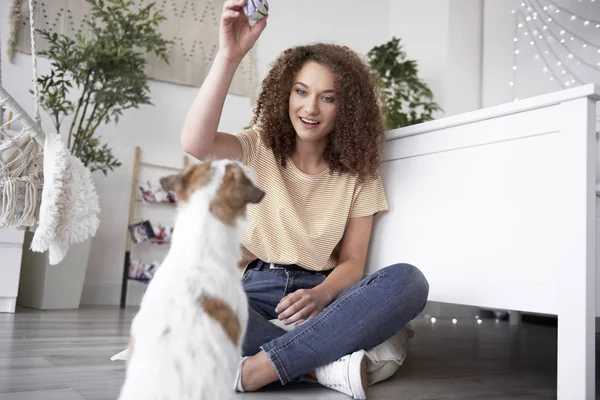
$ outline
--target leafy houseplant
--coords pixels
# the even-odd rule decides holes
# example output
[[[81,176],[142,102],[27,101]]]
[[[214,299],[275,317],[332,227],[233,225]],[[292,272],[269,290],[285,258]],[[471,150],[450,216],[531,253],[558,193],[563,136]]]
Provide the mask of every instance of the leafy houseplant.
[[[440,106],[433,101],[433,93],[425,82],[419,79],[416,60],[406,60],[406,54],[402,49],[399,38],[393,37],[389,42],[371,49],[367,54],[372,73],[382,86],[385,96],[384,111],[388,130],[424,122],[433,119],[432,112],[441,111]]]
[[[60,134],[64,118],[73,115],[67,131],[67,145],[72,154],[77,157],[92,171],[99,170],[105,173],[121,165],[107,145],[101,143],[97,130],[101,124],[116,123],[124,110],[144,104],[151,104],[148,83],[149,78],[145,73],[145,53],[152,53],[168,64],[166,52],[169,44],[157,31],[157,26],[167,18],[158,11],[153,11],[154,3],[135,11],[131,10],[132,0],[86,0],[92,6],[88,23],[90,32],[85,35],[79,34],[73,39],[65,35],[42,30],[37,31],[48,41],[49,48],[39,53],[51,59],[51,72],[37,79],[42,107],[51,116],[56,132]],[[70,91],[75,86],[74,94]]]

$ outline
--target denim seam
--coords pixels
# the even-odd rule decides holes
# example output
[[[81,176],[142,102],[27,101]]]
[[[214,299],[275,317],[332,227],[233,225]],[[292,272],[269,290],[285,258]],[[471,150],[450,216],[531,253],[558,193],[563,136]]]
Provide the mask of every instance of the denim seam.
[[[285,296],[287,292],[288,286],[290,282],[290,276],[289,271],[285,270],[284,271],[286,275],[286,282],[283,294],[283,296]]]
[[[281,383],[284,384],[288,383],[290,380],[289,375],[286,370],[281,360],[278,355],[267,343],[259,347],[267,356],[270,360],[273,365],[276,372]]]
[[[363,286],[357,290],[351,293],[347,294],[344,298],[340,299],[339,303],[324,314],[307,329],[303,330],[283,344],[273,348],[270,350],[275,352],[288,347],[306,333],[311,331],[315,329],[315,325],[327,320],[331,315],[335,311],[340,307],[352,297],[354,297],[370,286],[378,280],[380,274],[376,274],[372,281],[367,285]]]

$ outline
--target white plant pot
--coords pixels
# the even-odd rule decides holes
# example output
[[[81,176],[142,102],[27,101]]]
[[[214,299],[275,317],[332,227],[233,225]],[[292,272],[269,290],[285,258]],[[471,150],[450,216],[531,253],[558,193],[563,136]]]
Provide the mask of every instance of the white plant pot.
[[[66,256],[60,264],[50,265],[48,261],[48,253],[38,253],[30,250],[33,233],[28,231],[25,235],[21,268],[21,273],[17,304],[24,307],[44,310],[73,309],[79,309],[91,245],[91,238],[83,242],[70,246]]]

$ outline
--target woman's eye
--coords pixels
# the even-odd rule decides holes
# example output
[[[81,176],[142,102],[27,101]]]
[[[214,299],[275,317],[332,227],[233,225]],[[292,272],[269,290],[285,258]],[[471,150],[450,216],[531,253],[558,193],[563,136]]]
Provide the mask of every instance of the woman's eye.
[[[307,94],[305,90],[301,89],[296,89],[296,91],[299,95],[303,96]]]
[[[334,98],[332,97],[327,96],[323,97],[323,100],[328,103],[330,103],[334,102]]]

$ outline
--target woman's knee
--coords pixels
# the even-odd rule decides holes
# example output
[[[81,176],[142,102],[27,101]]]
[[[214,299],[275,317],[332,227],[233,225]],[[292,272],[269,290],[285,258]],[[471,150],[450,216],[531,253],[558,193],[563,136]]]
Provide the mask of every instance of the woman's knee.
[[[397,283],[396,288],[402,288],[402,291],[410,291],[410,295],[417,300],[422,300],[423,304],[427,301],[429,290],[429,284],[425,276],[422,271],[413,265],[406,263],[398,263],[389,266],[381,270],[391,282]]]

